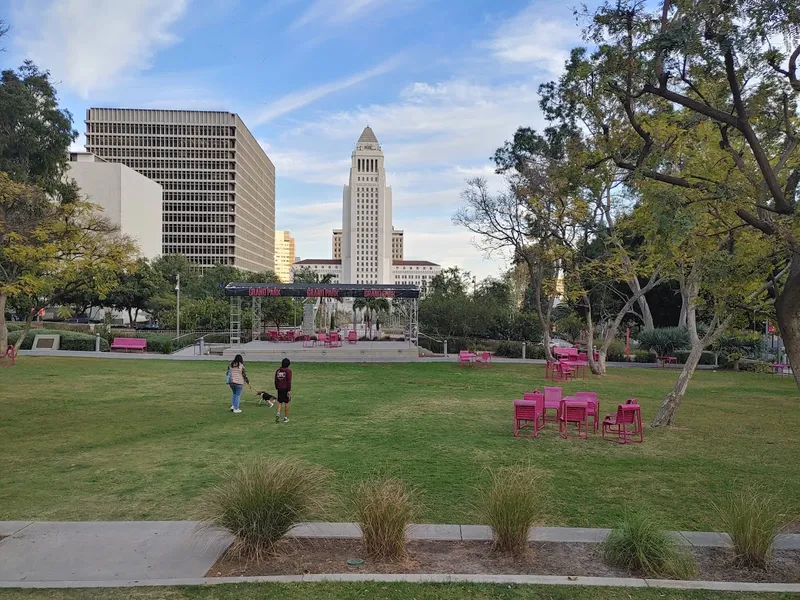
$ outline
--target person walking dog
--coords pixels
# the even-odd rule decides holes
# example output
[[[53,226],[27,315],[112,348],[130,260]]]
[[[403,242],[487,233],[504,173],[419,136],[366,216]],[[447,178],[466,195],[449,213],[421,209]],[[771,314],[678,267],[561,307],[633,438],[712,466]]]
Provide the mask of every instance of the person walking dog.
[[[238,353],[229,365],[227,373],[226,381],[229,385],[232,391],[232,404],[230,409],[235,415],[243,412],[239,407],[244,385],[246,384],[250,387],[249,379],[246,373],[242,356]]]

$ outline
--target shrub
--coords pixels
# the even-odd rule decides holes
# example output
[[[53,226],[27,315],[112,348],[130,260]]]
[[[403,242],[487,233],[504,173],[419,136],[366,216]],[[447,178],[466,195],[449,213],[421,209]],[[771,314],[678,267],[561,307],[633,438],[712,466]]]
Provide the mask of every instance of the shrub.
[[[496,352],[497,356],[513,358],[522,358],[522,343],[513,341],[503,341],[498,344]]]
[[[602,547],[604,559],[607,563],[650,577],[662,577],[684,579],[693,576],[697,570],[696,564],[689,551],[679,547],[677,542],[659,525],[655,518],[645,511],[637,511],[628,513],[620,524],[610,532]]]
[[[701,355],[699,362],[700,365],[706,365],[711,366],[716,364],[715,357],[713,352],[704,351]],[[688,359],[690,353],[687,351],[678,351],[671,354],[677,358],[679,364],[685,364]]]
[[[49,334],[60,335],[60,340],[59,349],[67,351],[95,351],[95,336],[65,330],[43,329],[36,328],[29,330],[24,339],[20,348],[23,350],[31,350],[36,334]],[[8,333],[8,344],[15,344],[22,334],[22,330],[18,330]],[[108,351],[109,345],[107,341],[101,337],[100,342],[100,351]]]
[[[492,529],[495,549],[517,555],[523,554],[528,549],[528,535],[530,529],[542,515],[543,497],[543,481],[540,469],[529,466],[514,466],[491,471],[491,485],[480,493],[477,508],[481,518],[487,522]]]
[[[356,519],[362,531],[365,549],[368,555],[387,560],[402,558],[405,554],[406,529],[419,512],[415,493],[404,481],[394,478],[364,481],[357,487],[353,499]]]
[[[641,349],[654,351],[658,356],[671,355],[679,350],[683,350],[689,347],[690,341],[688,332],[685,328],[679,327],[665,327],[667,328],[644,329],[640,331],[637,337],[638,342]]]
[[[275,544],[295,525],[320,512],[325,506],[327,497],[323,491],[328,473],[321,468],[296,459],[259,458],[242,463],[233,470],[224,474],[221,482],[210,490],[204,504],[203,524],[209,528],[220,528],[232,534],[236,540],[230,550],[237,555],[258,559],[274,551]]]
[[[766,566],[771,555],[773,543],[783,524],[785,516],[775,496],[762,487],[751,485],[747,485],[735,491],[720,505],[714,505],[725,532],[730,535],[737,561],[744,566],[762,568]]]
[[[773,374],[773,368],[771,364],[761,361],[753,361],[745,359],[741,362],[740,366],[743,370],[751,372],[766,374]]]
[[[643,350],[637,350],[633,352],[634,361],[638,363],[655,363],[655,358],[649,351]]]

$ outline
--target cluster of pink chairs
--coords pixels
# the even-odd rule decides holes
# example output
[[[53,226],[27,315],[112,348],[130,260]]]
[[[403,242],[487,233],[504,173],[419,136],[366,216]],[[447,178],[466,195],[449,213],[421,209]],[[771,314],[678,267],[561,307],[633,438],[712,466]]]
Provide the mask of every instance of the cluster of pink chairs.
[[[300,335],[298,331],[294,329],[290,329],[282,331],[278,330],[270,330],[267,332],[268,334],[269,341],[274,342],[293,342],[300,339]]]
[[[459,367],[466,366],[490,366],[492,354],[486,350],[479,353],[475,353],[467,351],[460,351],[459,354],[458,361]]]
[[[547,360],[545,368],[545,379],[555,381],[568,381],[574,378],[580,373],[583,379],[585,379],[585,372],[588,365],[588,354],[579,352],[578,348],[562,348],[554,347],[552,351],[555,360]]]
[[[640,406],[635,398],[630,398],[623,404],[618,405],[616,414],[609,414],[600,422],[600,403],[596,392],[578,392],[573,396],[564,397],[562,387],[545,387],[543,392],[535,390],[514,401],[514,437],[538,437],[539,431],[549,422],[557,422],[559,434],[563,439],[569,439],[570,425],[576,426],[578,439],[588,439],[590,417],[593,421],[592,428],[596,434],[600,428],[602,438],[621,444],[643,442],[643,429]],[[548,416],[549,411],[554,411],[554,416]],[[522,432],[532,431],[532,434]]]
[[[316,336],[316,340],[312,339],[308,334],[303,337],[303,347],[315,347],[319,345],[329,348],[341,347],[343,343],[343,337],[337,332],[319,332]]]

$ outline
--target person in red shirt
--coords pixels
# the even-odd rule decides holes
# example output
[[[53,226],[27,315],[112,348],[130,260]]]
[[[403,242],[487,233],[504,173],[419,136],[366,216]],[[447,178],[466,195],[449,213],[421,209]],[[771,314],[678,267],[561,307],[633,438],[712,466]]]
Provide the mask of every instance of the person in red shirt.
[[[284,412],[283,419],[284,424],[288,422],[289,403],[291,399],[292,372],[290,368],[290,362],[288,358],[284,358],[279,369],[276,370],[274,383],[277,391],[278,406],[278,410],[276,414],[276,424],[280,421],[282,407]]]

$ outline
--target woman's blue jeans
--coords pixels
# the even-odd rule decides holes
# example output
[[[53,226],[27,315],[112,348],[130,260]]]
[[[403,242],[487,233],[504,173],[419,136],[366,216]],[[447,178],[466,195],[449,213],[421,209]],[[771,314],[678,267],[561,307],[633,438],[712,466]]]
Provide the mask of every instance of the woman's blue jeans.
[[[239,384],[229,384],[232,391],[232,407],[235,409],[239,409],[240,401],[241,396],[243,391],[243,385]]]

